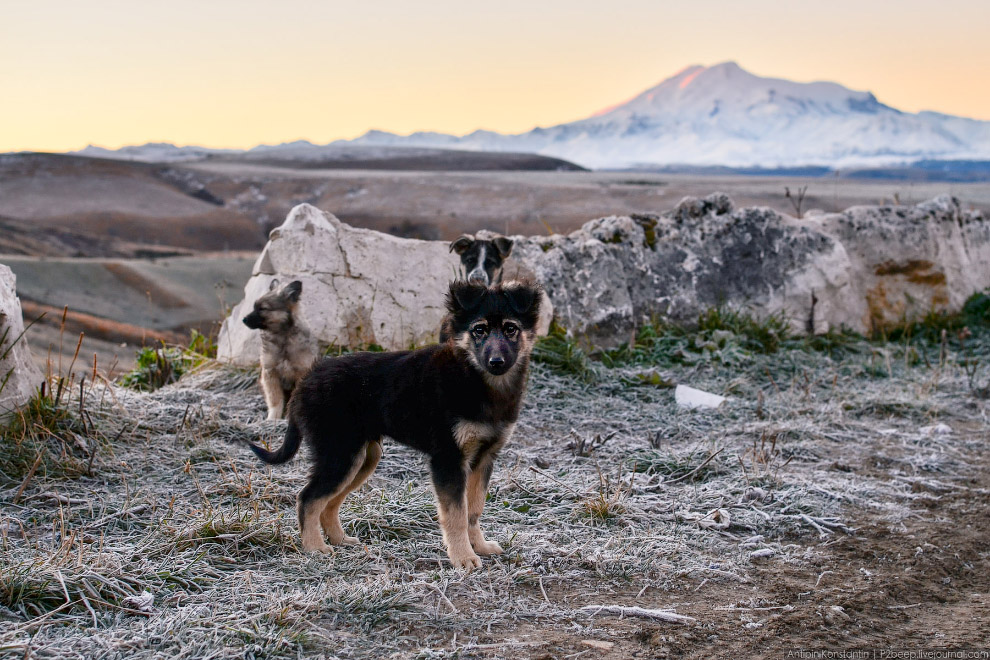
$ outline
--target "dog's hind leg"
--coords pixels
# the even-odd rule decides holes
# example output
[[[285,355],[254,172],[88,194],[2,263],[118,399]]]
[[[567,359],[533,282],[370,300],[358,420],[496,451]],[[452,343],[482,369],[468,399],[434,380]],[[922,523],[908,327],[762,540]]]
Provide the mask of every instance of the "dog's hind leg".
[[[319,460],[313,467],[309,482],[297,496],[297,507],[303,550],[326,552],[331,548],[324,541],[320,532],[320,524],[321,514],[329,503],[343,492],[352,481],[363,465],[366,457],[366,449],[362,445],[356,453],[333,456],[333,460]]]
[[[467,480],[468,528],[469,539],[472,547],[478,555],[487,555],[500,554],[504,551],[498,543],[486,540],[480,527],[479,520],[484,508],[489,483],[493,468],[494,457],[487,453],[468,475]]]
[[[359,541],[356,537],[346,536],[339,520],[339,510],[347,495],[361,487],[375,470],[382,454],[380,439],[369,443],[366,448],[366,454],[363,463],[349,484],[337,495],[327,503],[320,516],[320,522],[332,545],[355,544]]]
[[[433,457],[431,464],[432,477],[438,505],[439,520],[448,555],[454,567],[470,569],[481,566],[481,560],[472,548],[468,534],[468,517],[465,469],[458,453],[456,457]]]

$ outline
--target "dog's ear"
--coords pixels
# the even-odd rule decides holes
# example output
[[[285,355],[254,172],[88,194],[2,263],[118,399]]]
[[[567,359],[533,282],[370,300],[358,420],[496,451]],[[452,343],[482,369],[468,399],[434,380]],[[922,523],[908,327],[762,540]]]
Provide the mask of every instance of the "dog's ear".
[[[513,240],[503,236],[498,236],[491,240],[503,260],[509,257],[513,246]]]
[[[273,291],[278,288],[279,284],[279,280],[275,277],[270,283],[269,287],[269,291]]]
[[[506,298],[511,309],[518,315],[538,314],[540,298],[539,294],[541,290],[539,286],[526,282],[513,281],[503,286],[503,293]]]
[[[448,311],[452,314],[456,314],[463,311],[469,312],[477,309],[487,292],[487,288],[483,285],[470,283],[462,280],[458,280],[450,283],[446,304]]]
[[[289,301],[294,303],[299,301],[302,290],[302,281],[296,280],[287,284],[284,290],[284,294]]]
[[[463,254],[468,249],[469,249],[475,240],[473,236],[468,234],[463,234],[450,244],[450,252],[455,252],[459,255]]]

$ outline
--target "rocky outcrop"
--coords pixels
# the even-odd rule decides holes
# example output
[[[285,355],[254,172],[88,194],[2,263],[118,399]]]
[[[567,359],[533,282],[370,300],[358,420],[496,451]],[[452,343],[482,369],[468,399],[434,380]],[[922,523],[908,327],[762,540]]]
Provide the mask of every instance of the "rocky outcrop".
[[[969,295],[990,286],[990,222],[980,213],[961,210],[958,200],[946,195],[916,206],[853,207],[840,214],[814,214],[800,220],[763,207],[735,209],[726,195],[717,193],[700,200],[689,197],[663,215],[612,216],[591,221],[572,234],[514,238],[515,271],[534,274],[550,294],[557,320],[572,332],[604,346],[627,340],[637,326],[657,315],[688,323],[706,308],[722,304],[747,308],[757,315],[783,314],[796,332],[824,332],[841,326],[864,334],[936,311],[958,309]],[[368,340],[393,349],[434,339],[440,318],[443,292],[457,268],[444,243],[403,240],[349,227],[311,207],[295,208],[284,226],[274,231],[246,292],[249,302],[266,290],[270,277],[313,278],[324,291],[304,301],[316,333],[323,341],[351,344]],[[221,337],[221,354],[240,356],[247,340],[230,340],[246,306],[242,302]],[[257,350],[250,350],[249,360],[257,361]]]
[[[7,266],[0,264],[0,418],[28,400],[42,383],[42,375],[32,360],[26,339],[23,335],[24,327],[20,302],[16,294],[16,280],[14,274]]]
[[[536,272],[554,300],[558,320],[569,329],[604,344],[625,340],[636,325],[656,315],[689,322],[706,308],[721,304],[748,308],[757,315],[783,313],[795,331],[821,333],[841,326],[864,334],[922,316],[931,311],[957,310],[969,295],[990,286],[990,224],[980,213],[961,211],[958,200],[946,195],[915,206],[853,207],[842,213],[817,215],[799,220],[766,208],[733,209],[727,197],[718,193],[702,200],[687,198],[666,215],[613,217],[593,221],[569,235],[532,238],[516,242],[514,254]]]
[[[260,359],[260,333],[248,329],[241,320],[251,309],[254,301],[269,290],[270,281],[277,278],[283,282],[302,280],[304,289],[299,307],[315,335],[323,345],[353,346],[375,344],[390,349],[401,349],[436,341],[444,310],[444,297],[449,283],[456,275],[459,263],[456,255],[450,253],[446,242],[404,239],[370,230],[350,227],[331,215],[306,203],[292,209],[284,223],[270,233],[269,241],[256,262],[243,299],[224,322],[218,341],[218,358],[241,364],[256,364]]]

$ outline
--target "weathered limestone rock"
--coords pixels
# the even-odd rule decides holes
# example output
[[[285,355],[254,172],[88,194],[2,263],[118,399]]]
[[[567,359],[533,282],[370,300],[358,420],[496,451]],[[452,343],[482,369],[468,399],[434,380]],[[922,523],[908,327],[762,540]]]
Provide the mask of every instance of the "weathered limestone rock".
[[[292,209],[284,223],[271,232],[269,242],[256,262],[252,276],[245,288],[245,297],[223,323],[218,341],[218,357],[239,364],[255,364],[259,361],[260,345],[259,332],[248,329],[241,320],[251,309],[254,301],[268,290],[272,278],[287,282],[297,279],[304,283],[300,306],[305,319],[320,343],[352,346],[373,343],[389,349],[399,349],[435,341],[444,312],[444,298],[449,283],[456,275],[459,262],[449,251],[446,242],[403,239],[370,230],[350,227],[331,215],[306,203]]]
[[[513,255],[536,273],[554,301],[558,320],[569,329],[603,345],[626,340],[635,326],[657,315],[688,322],[706,308],[720,304],[747,307],[757,314],[784,313],[796,332],[822,332],[843,326],[864,333],[938,310],[957,310],[969,295],[990,286],[990,225],[980,213],[960,211],[958,200],[946,196],[912,207],[855,207],[839,214],[819,214],[801,221],[764,207],[733,210],[729,198],[717,193],[702,200],[687,197],[670,212],[659,216],[610,217],[592,221],[567,236],[517,238]]]
[[[746,308],[758,315],[782,313],[797,332],[822,332],[842,326],[863,334],[935,311],[959,309],[969,295],[990,286],[990,222],[979,213],[961,211],[958,201],[946,195],[916,206],[853,207],[842,213],[818,213],[800,220],[764,207],[735,209],[726,195],[717,193],[700,200],[688,197],[665,215],[612,216],[591,221],[572,234],[516,238],[505,276],[521,273],[535,277],[549,293],[557,320],[572,332],[602,346],[626,341],[637,326],[657,315],[688,323],[707,308],[722,304]],[[350,227],[310,206],[295,207],[259,258],[243,301],[223,327],[219,354],[239,362],[257,362],[258,338],[239,322],[255,298],[265,292],[272,277],[304,280],[303,307],[316,335],[325,343],[356,344],[370,341],[392,349],[433,341],[443,314],[442,303],[448,282],[457,275],[457,261],[444,242],[414,241]]]
[[[956,198],[945,195],[914,206],[853,207],[840,214],[821,216],[821,230],[844,245],[849,259],[850,290],[840,293],[841,304],[833,303],[835,309],[827,318],[832,328],[843,325],[861,332],[876,330],[911,319],[921,318],[930,311],[959,310],[970,295],[990,286],[990,223],[979,213],[962,211]]]
[[[0,264],[0,386],[0,418],[28,400],[40,385],[43,377],[33,362],[26,339],[22,334],[24,327],[20,302],[16,294],[16,278],[7,266]]]

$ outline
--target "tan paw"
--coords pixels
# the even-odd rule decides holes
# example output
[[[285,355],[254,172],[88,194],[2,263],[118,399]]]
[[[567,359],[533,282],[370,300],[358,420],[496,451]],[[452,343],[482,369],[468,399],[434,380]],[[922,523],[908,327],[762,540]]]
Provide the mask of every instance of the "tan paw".
[[[321,540],[319,543],[311,543],[303,542],[303,552],[312,552],[327,553],[332,552],[332,547]]]
[[[338,539],[331,538],[331,543],[334,545],[355,545],[359,543],[359,541],[356,537],[344,535]]]
[[[489,555],[498,555],[504,552],[503,548],[497,542],[484,540],[483,541],[472,544],[475,551],[478,555],[486,556]]]
[[[455,569],[464,569],[469,571],[481,567],[481,560],[479,556],[473,552],[456,553],[448,552],[452,564]]]

